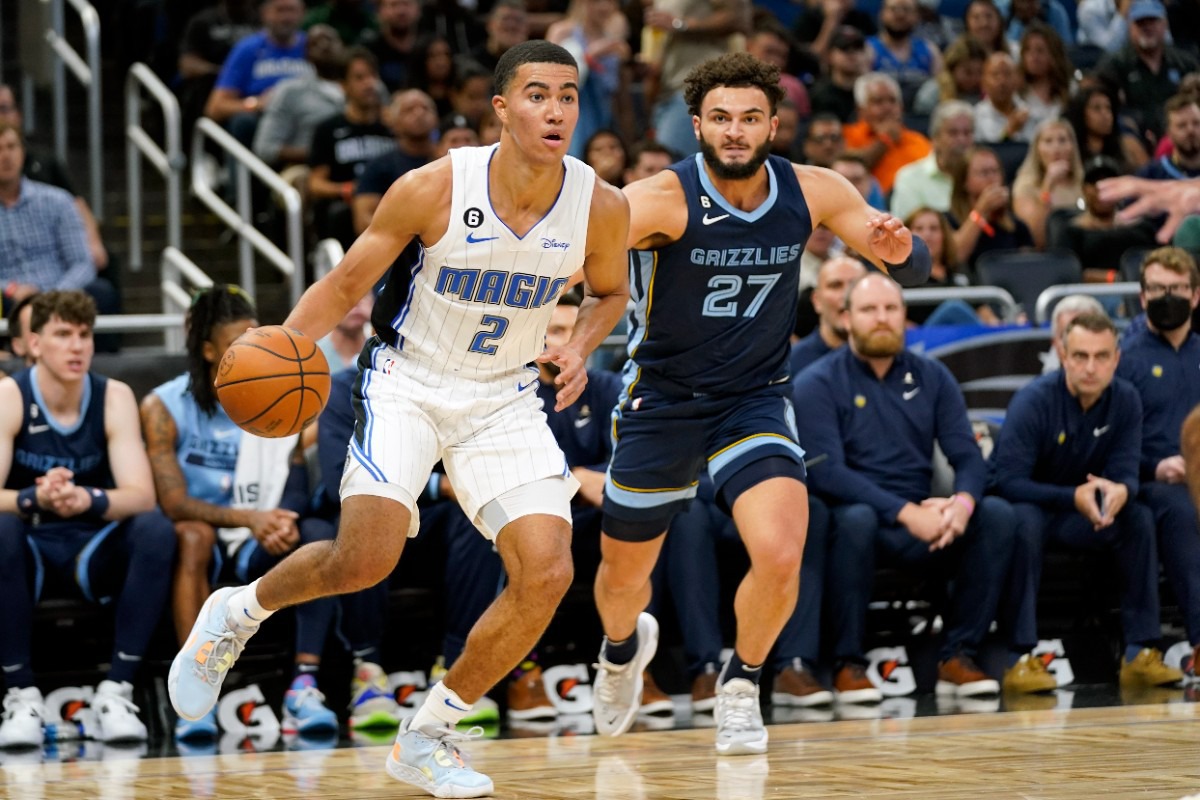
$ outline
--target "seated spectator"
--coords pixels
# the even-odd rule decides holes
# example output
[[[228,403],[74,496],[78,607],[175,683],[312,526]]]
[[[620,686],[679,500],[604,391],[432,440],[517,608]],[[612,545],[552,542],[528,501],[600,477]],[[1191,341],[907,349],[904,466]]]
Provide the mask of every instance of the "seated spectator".
[[[464,116],[472,122],[481,123],[485,116],[494,113],[491,103],[493,74],[477,63],[470,61],[461,62],[456,71],[456,80],[450,92],[450,102],[452,113]]]
[[[285,78],[310,74],[311,66],[306,57],[306,38],[300,27],[304,6],[302,0],[263,0],[260,7],[260,16],[264,27],[261,31],[237,41],[223,64],[213,89],[206,102],[204,115],[226,126],[241,143],[249,147],[253,144],[256,129],[269,91]]]
[[[70,180],[65,164],[51,151],[44,151],[33,142],[26,140],[23,175],[29,179],[60,188],[71,194],[84,226],[89,251],[98,272],[102,272],[109,267],[110,256],[101,236],[98,224],[86,199],[76,192]],[[0,124],[7,124],[19,131],[23,130],[24,118],[14,92],[10,86],[0,83]]]
[[[800,119],[796,107],[786,98],[779,102],[776,108],[776,116],[778,120],[775,137],[771,142],[771,153],[792,161],[797,160],[794,156],[797,135],[799,130]]]
[[[421,3],[417,0],[380,0],[376,4],[378,26],[377,30],[365,32],[359,42],[375,56],[380,75],[388,91],[393,93],[406,88],[424,88],[414,83],[410,63],[416,51],[421,13]]]
[[[885,73],[871,72],[860,77],[855,83],[854,93],[860,121],[844,126],[843,131],[847,151],[862,158],[878,181],[885,195],[890,192],[896,173],[900,168],[925,156],[931,151],[931,143],[921,134],[905,128],[902,121],[903,107],[900,88],[895,79]]]
[[[792,47],[790,35],[772,20],[758,23],[748,39],[746,47],[747,52],[765,62],[776,66],[780,71],[780,86],[785,90],[785,99],[794,108],[800,119],[806,119],[813,113],[808,91],[803,81],[789,71],[792,55]]]
[[[827,69],[823,75],[816,80],[810,92],[810,102],[814,116],[810,125],[816,122],[817,116],[824,114],[832,114],[842,123],[854,122],[858,112],[854,94],[855,82],[868,71],[871,55],[863,33],[854,27],[842,26],[830,40]]]
[[[974,37],[964,35],[955,40],[945,51],[942,69],[920,87],[913,101],[913,113],[931,115],[940,104],[953,100],[959,100],[973,105],[982,99],[981,81],[983,68],[988,52]]]
[[[932,262],[930,277],[925,285],[929,287],[958,287],[971,285],[970,279],[961,268],[950,226],[942,212],[923,206],[912,212],[905,220],[906,225],[914,235],[920,236],[930,251]],[[996,325],[1002,321],[987,303],[974,307],[959,299],[949,299],[935,306],[908,307],[907,319],[913,325],[976,325],[981,324]]]
[[[853,184],[869,205],[880,210],[886,206],[883,192],[880,187],[878,180],[872,175],[863,159],[846,151],[835,158],[830,168],[839,173]]]
[[[877,560],[935,569],[950,580],[944,643],[938,649],[938,693],[964,697],[998,693],[998,684],[975,665],[974,657],[993,619],[1013,546],[1014,520],[1007,502],[983,495],[987,472],[967,416],[964,400],[953,376],[938,361],[904,350],[905,307],[899,286],[887,276],[871,273],[850,287],[844,315],[851,345],[827,355],[796,378],[795,395],[805,398],[804,413],[796,416],[800,436],[811,456],[828,456],[811,470],[809,482],[813,492],[829,506],[833,526],[827,572],[836,665],[834,692],[842,703],[878,702],[882,696],[866,675],[864,653],[865,621]],[[930,497],[933,443],[938,443],[955,470],[955,493],[949,497]]]
[[[811,295],[811,304],[818,317],[818,325],[813,331],[792,346],[789,358],[789,369],[793,380],[805,369],[825,355],[845,345],[848,336],[843,315],[846,292],[849,286],[867,273],[865,265],[857,259],[846,256],[837,256],[826,260],[821,264],[817,274],[817,281]]]
[[[12,305],[8,320],[9,349],[15,359],[19,360],[26,367],[32,366],[35,361],[30,345],[30,322],[32,314],[32,303],[39,295],[35,293],[26,296]]]
[[[822,64],[830,59],[830,49],[834,47],[833,42],[845,27],[854,28],[862,39],[877,32],[876,19],[868,12],[855,7],[855,0],[837,0],[831,3],[824,0],[805,0],[805,7],[795,26],[795,34],[797,41],[803,44],[812,61]]]
[[[1082,158],[1085,162],[1100,155],[1115,160],[1124,173],[1134,171],[1148,162],[1149,156],[1141,138],[1136,131],[1127,129],[1122,122],[1121,109],[1112,92],[1100,86],[1081,87],[1068,105],[1065,117],[1071,124],[1074,130]]]
[[[1132,0],[1079,0],[1077,11],[1077,28],[1076,41],[1080,46],[1093,47],[1108,52],[1116,52],[1128,41],[1128,21],[1127,16]]]
[[[545,38],[550,42],[561,45],[571,53],[579,66],[579,83],[578,92],[579,120],[568,151],[570,155],[586,160],[584,146],[596,132],[617,128],[615,100],[627,94],[622,67],[630,56],[628,20],[615,0],[572,0],[568,6],[566,16],[549,27]],[[623,108],[630,104],[621,102]]]
[[[431,98],[423,92],[413,89],[395,93],[383,117],[393,132],[396,147],[394,151],[377,157],[366,163],[356,184],[352,204],[355,235],[361,234],[367,227],[383,195],[395,180],[408,171],[424,165],[435,157],[436,145],[433,135],[438,123],[435,106]]]
[[[1115,161],[1101,156],[1087,162],[1084,172],[1083,187],[1084,211],[1070,219],[1066,227],[1067,244],[1084,265],[1083,278],[1086,282],[1112,282],[1128,280],[1119,274],[1121,258],[1126,251],[1133,248],[1149,248],[1155,245],[1155,225],[1144,220],[1122,221],[1117,219],[1115,203],[1101,199],[1098,189],[1098,182],[1123,174]]]
[[[650,177],[665,169],[677,160],[677,156],[665,146],[653,141],[638,142],[629,150],[629,166],[625,172],[623,184],[628,184],[640,179]]]
[[[824,262],[845,252],[845,245],[829,229],[822,225],[818,225],[810,235],[801,256],[800,278],[801,300],[802,306],[804,290],[817,286],[819,271]],[[805,332],[811,332],[811,326]]]
[[[410,66],[408,70],[408,84],[403,88],[415,88],[423,90],[434,100],[439,118],[443,118],[452,112],[451,92],[457,81],[457,66],[449,40],[437,34],[425,34],[418,39],[413,49]]]
[[[1083,313],[1102,315],[1107,314],[1100,302],[1093,296],[1081,294],[1073,294],[1062,298],[1054,307],[1051,318],[1051,348],[1039,357],[1043,362],[1042,374],[1062,369],[1064,356],[1063,336],[1069,323]]]
[[[1165,666],[1155,645],[1161,636],[1153,516],[1138,500],[1138,462],[1141,454],[1142,404],[1135,387],[1114,375],[1120,356],[1116,329],[1107,316],[1083,313],[1066,325],[1063,341],[1063,369],[1040,377],[1017,392],[1010,405],[992,455],[995,492],[1012,502],[1017,521],[1017,543],[1004,604],[1012,667],[1005,674],[1005,690],[1044,683],[1043,690],[1053,689],[1055,682],[1031,651],[1038,641],[1036,604],[1046,541],[1074,550],[1111,551],[1120,577],[1121,621],[1125,642],[1119,673],[1121,687],[1130,688],[1176,684],[1183,678],[1181,671]]]
[[[487,146],[498,143],[501,135],[502,126],[498,117],[493,109],[489,105],[486,111],[482,117],[478,120],[477,130],[480,146]]]
[[[345,99],[344,107],[318,124],[312,135],[312,144],[308,161],[311,166],[307,184],[308,196],[313,202],[317,238],[335,237],[347,250],[355,237],[351,207],[355,184],[370,161],[394,151],[396,146],[392,133],[381,121],[381,85],[373,56],[364,48],[354,48],[347,54],[340,79]]]
[[[583,160],[596,171],[596,175],[616,187],[622,186],[624,172],[627,166],[627,152],[624,144],[618,135],[610,130],[597,130],[586,142],[583,149]]]
[[[813,116],[808,125],[802,147],[803,153],[803,163],[814,166],[831,167],[835,159],[843,150],[842,124],[835,115],[825,112],[819,112]]]
[[[468,119],[460,115],[451,114],[441,120],[439,127],[439,135],[437,143],[436,156],[439,158],[451,150],[460,147],[480,146],[478,135]]]
[[[1027,27],[1020,41],[1019,68],[1022,78],[1022,87],[1020,95],[1029,109],[1030,119],[1035,127],[1043,122],[1061,116],[1071,95],[1073,67],[1069,60],[1064,43],[1053,30],[1043,23],[1033,22]]]
[[[1176,94],[1183,76],[1200,68],[1200,64],[1195,55],[1167,43],[1168,26],[1166,10],[1160,0],[1132,0],[1127,11],[1129,26],[1128,40],[1120,49],[1110,52],[1097,66],[1095,72],[1105,85],[1119,90],[1139,132],[1151,142],[1155,142],[1164,134],[1166,118],[1163,112],[1168,100]]]
[[[176,632],[181,644],[188,635],[211,589],[209,575],[224,573],[241,581],[253,580],[288,553],[308,542],[334,539],[334,529],[324,520],[299,517],[308,506],[308,479],[298,435],[275,441],[246,436],[219,404],[213,387],[218,364],[232,341],[257,323],[256,312],[248,296],[236,287],[218,285],[198,293],[186,317],[188,371],[155,389],[142,403],[141,413],[160,506],[173,523],[181,554],[174,574],[173,607]],[[315,680],[322,652],[337,610],[337,599],[325,598],[296,607],[295,677],[285,696],[282,714],[284,733],[316,734],[337,731],[337,716],[325,706]],[[203,719],[176,721],[175,736],[180,739],[215,737],[219,731],[215,707]],[[252,483],[253,495],[243,494]]]
[[[1188,642],[1200,656],[1200,524],[1186,485],[1188,471],[1196,469],[1195,462],[1185,462],[1180,434],[1189,412],[1200,404],[1200,337],[1192,331],[1191,316],[1200,301],[1200,274],[1191,255],[1177,247],[1155,249],[1144,258],[1140,269],[1141,300],[1146,312],[1146,326],[1122,339],[1122,357],[1116,373],[1137,388],[1143,409],[1138,498],[1153,514],[1157,536],[1158,556],[1183,616]],[[1185,665],[1188,680],[1195,679],[1197,666],[1195,657]]]
[[[336,31],[341,41],[347,45],[356,45],[366,32],[377,30],[376,18],[370,9],[370,5],[360,0],[323,0],[318,2],[311,3],[302,21],[302,28],[308,32],[317,25],[328,25]]]
[[[98,277],[88,247],[84,224],[74,201],[69,192],[22,176],[25,154],[23,138],[19,130],[6,123],[0,123],[0,283],[3,287],[0,306],[8,317],[14,303],[38,291],[80,289],[90,294],[102,314],[117,313],[120,305],[118,292],[107,279]]]
[[[218,0],[214,5],[199,11],[189,18],[184,29],[178,60],[178,85],[176,91],[180,100],[183,133],[188,143],[196,121],[202,116],[223,65],[237,42],[253,35],[259,30],[257,0]]]
[[[1047,26],[1054,31],[1063,42],[1071,42],[1075,39],[1068,13],[1059,0],[996,0],[997,9],[1007,19],[1006,36],[1012,42],[1020,42],[1025,32],[1030,26],[1039,23]]]
[[[343,317],[325,337],[318,341],[318,347],[324,355],[332,373],[355,366],[369,335],[369,328],[375,297],[374,293],[368,293]]]
[[[1083,168],[1073,130],[1065,120],[1051,119],[1042,123],[1038,128],[1024,160],[1017,172],[1013,187],[1012,202],[1014,215],[1026,224],[1030,231],[1036,248],[1044,249],[1047,237],[1047,221],[1051,213],[1057,210],[1078,210],[1082,202]]]
[[[890,201],[891,213],[900,218],[906,217],[916,208],[926,206],[941,211],[949,211],[952,186],[950,174],[951,165],[960,158],[974,142],[974,119],[972,107],[964,101],[950,100],[939,105],[931,118],[929,131],[932,142],[932,151],[924,158],[902,167],[897,173]]]
[[[1004,173],[1000,160],[990,148],[978,145],[969,149],[951,171],[953,180],[950,211],[946,217],[954,232],[954,245],[960,259],[972,269],[982,253],[994,250],[1029,248],[1034,244],[1029,228],[1011,212],[1009,205],[1010,193],[1004,182]]]
[[[4,484],[0,497],[0,663],[7,688],[0,730],[0,747],[41,747],[46,737],[46,711],[31,668],[33,612],[42,590],[41,580],[34,584],[35,563],[51,587],[115,609],[115,632],[110,667],[91,701],[97,727],[83,733],[102,742],[146,741],[148,729],[136,714],[132,684],[170,594],[170,567],[176,546],[170,523],[155,506],[153,479],[138,426],[136,399],[128,385],[91,372],[95,304],[80,291],[47,291],[32,302],[29,341],[37,366],[0,381],[0,415]]]
[[[1170,154],[1160,156],[1145,165],[1137,171],[1137,176],[1157,180],[1181,180],[1200,176],[1200,99],[1189,94],[1179,94],[1172,97],[1166,104],[1165,110],[1167,121],[1166,136],[1172,145]]]
[[[904,102],[909,104],[922,84],[942,70],[941,54],[936,45],[914,34],[919,18],[916,0],[883,0],[880,12],[880,30],[878,34],[867,38],[867,43],[872,52],[872,61],[869,68],[876,72],[885,72],[895,78],[901,87]]]
[[[975,119],[976,141],[988,143],[1007,141],[1031,141],[1035,129],[1027,105],[1018,93],[1018,72],[1013,57],[1006,52],[1001,51],[991,54],[985,63],[982,81],[984,99],[975,105]]]
[[[480,65],[491,74],[495,69],[501,56],[510,48],[529,39],[530,35],[528,14],[523,0],[498,0],[492,6],[487,18],[486,28],[487,38],[485,42],[473,49],[469,55],[472,60]]]
[[[329,26],[319,25],[308,32],[305,44],[306,58],[312,68],[311,72],[286,79],[277,84],[264,102],[260,121],[256,129],[252,148],[255,154],[274,169],[281,170],[287,166],[307,163],[310,159],[313,134],[319,124],[340,112],[346,103],[343,85],[346,68],[345,50],[336,32]]]
[[[996,52],[1005,52],[1015,56],[1018,48],[1006,37],[1004,16],[997,6],[994,0],[969,0],[964,13],[965,34],[975,38],[985,49],[989,55]]]

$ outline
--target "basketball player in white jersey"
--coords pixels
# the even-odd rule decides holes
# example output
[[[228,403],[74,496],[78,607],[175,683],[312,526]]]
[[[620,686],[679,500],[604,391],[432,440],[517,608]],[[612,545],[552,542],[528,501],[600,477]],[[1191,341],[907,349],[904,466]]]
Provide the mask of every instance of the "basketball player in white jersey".
[[[419,521],[415,501],[440,458],[466,513],[501,553],[510,583],[471,631],[464,652],[414,716],[404,721],[387,762],[388,773],[437,797],[468,798],[492,794],[492,780],[467,766],[457,747],[455,727],[480,697],[518,664],[542,634],[572,579],[570,501],[578,486],[548,428],[536,394],[537,361],[557,364],[557,407],[569,406],[586,386],[585,358],[613,328],[628,300],[626,253],[629,209],[622,194],[566,153],[578,118],[578,69],[566,49],[534,40],[509,49],[497,65],[493,106],[504,127],[497,146],[460,149],[399,179],[385,195],[372,223],[332,272],[309,288],[285,323],[318,341],[369,290],[413,238],[422,246],[416,263],[396,265],[373,313],[377,336],[364,347],[354,397],[357,419],[341,489],[343,517],[336,541],[301,548],[250,586],[219,590],[209,598],[185,646],[173,663],[168,683],[172,704],[185,719],[201,716],[216,702],[222,680],[249,637],[271,612],[318,597],[368,588],[387,578]],[[588,291],[574,335],[566,345],[543,349],[546,324],[571,275],[581,269]]]

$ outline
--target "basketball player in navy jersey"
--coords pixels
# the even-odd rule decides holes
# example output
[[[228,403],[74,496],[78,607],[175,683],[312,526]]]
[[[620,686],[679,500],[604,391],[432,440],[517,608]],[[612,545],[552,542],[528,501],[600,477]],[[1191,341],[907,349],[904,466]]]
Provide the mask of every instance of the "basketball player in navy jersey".
[[[707,466],[721,504],[732,514],[752,564],[736,595],[737,638],[733,656],[721,672],[716,713],[718,754],[764,753],[768,738],[759,709],[758,681],[763,663],[795,604],[807,523],[804,452],[798,444],[788,381],[789,336],[795,321],[800,255],[813,228],[821,223],[906,286],[925,282],[931,269],[928,249],[899,220],[870,208],[847,180],[827,169],[797,165],[768,153],[779,122],[774,111],[783,94],[777,69],[741,52],[713,59],[693,69],[684,87],[702,152],[624,189],[631,207],[631,290],[636,303],[622,397],[612,416],[615,449],[605,487],[602,560],[594,591],[606,636],[600,655],[594,712],[598,732],[616,736],[628,729],[637,714],[643,672],[657,646],[658,625],[645,610],[651,594],[650,577],[671,518],[695,497],[698,471]]]
[[[175,540],[171,524],[155,507],[153,479],[141,437],[136,400],[129,385],[90,372],[94,346],[92,333],[96,312],[94,301],[82,291],[52,291],[37,295],[32,304],[28,339],[36,365],[0,382],[0,510],[0,663],[7,688],[0,725],[0,747],[41,747],[44,737],[45,710],[30,664],[34,604],[43,578],[95,602],[115,601],[116,631],[110,670],[91,700],[98,727],[84,734],[101,741],[145,741],[147,732],[132,701],[132,683],[169,595]]]
[[[440,458],[466,515],[499,549],[510,583],[471,630],[463,653],[401,729],[387,761],[388,773],[437,797],[478,797],[493,793],[492,780],[468,766],[457,748],[455,726],[483,694],[516,667],[541,636],[572,579],[570,499],[578,487],[541,411],[534,360],[558,366],[556,409],[573,404],[586,385],[585,358],[614,327],[628,300],[626,256],[629,214],[624,196],[567,153],[578,117],[578,68],[567,50],[540,40],[510,47],[496,66],[494,109],[503,126],[499,144],[484,148],[463,147],[398,179],[385,195],[368,228],[333,271],[309,288],[285,323],[319,341],[384,274],[410,240],[421,244],[418,261],[394,267],[373,311],[376,335],[363,350],[354,398],[357,420],[341,485],[342,513],[337,540],[303,546],[250,586],[220,590],[210,597],[169,675],[168,688],[175,709],[186,718],[199,718],[216,702],[222,680],[252,633],[271,612],[322,596],[366,589],[387,578],[419,520],[415,503]],[[544,348],[545,330],[559,296],[580,269],[589,293],[567,344]]]

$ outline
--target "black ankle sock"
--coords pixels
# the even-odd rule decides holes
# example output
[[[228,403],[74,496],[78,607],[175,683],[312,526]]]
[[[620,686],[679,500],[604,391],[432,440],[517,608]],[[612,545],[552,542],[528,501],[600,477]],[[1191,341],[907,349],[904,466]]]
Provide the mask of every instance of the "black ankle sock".
[[[759,683],[762,671],[762,664],[752,667],[745,664],[735,650],[730,659],[725,665],[718,680],[718,684],[722,685],[729,680],[740,678],[747,680],[756,685]]]
[[[638,647],[638,637],[636,627],[634,633],[625,640],[617,642],[605,638],[604,655],[605,660],[614,665],[620,665],[630,663],[636,655]]]

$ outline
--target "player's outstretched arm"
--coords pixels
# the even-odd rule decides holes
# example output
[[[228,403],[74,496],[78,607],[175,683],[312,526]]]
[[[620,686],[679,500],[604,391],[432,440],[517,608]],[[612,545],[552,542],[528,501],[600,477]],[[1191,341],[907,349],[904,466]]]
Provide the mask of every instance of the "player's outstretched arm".
[[[451,194],[451,163],[449,158],[444,158],[407,173],[393,183],[381,201],[367,229],[356,240],[339,264],[327,275],[309,287],[286,320],[285,325],[299,330],[315,341],[325,336],[376,283],[410,242],[417,237],[428,243],[437,242],[447,229],[447,210]]]
[[[105,428],[109,460],[116,488],[107,492],[109,506],[102,518],[109,520],[118,520],[153,509],[156,501],[154,481],[141,430],[138,406],[133,391],[127,384],[111,379],[107,383],[105,403]]]
[[[923,241],[911,233],[901,220],[870,207],[847,179],[832,170],[797,165],[795,169],[811,213],[814,226],[822,223],[851,248],[885,271],[903,286],[917,286],[927,282],[931,269],[931,257]]]
[[[597,181],[590,212],[586,254],[583,269],[587,297],[581,307],[572,338],[564,347],[547,349],[538,360],[557,364],[561,371],[556,378],[557,394],[556,410],[565,409],[579,397],[587,383],[585,364],[588,356],[613,329],[626,308],[629,299],[627,253],[626,243],[630,221],[629,204],[621,192],[607,183]]]

